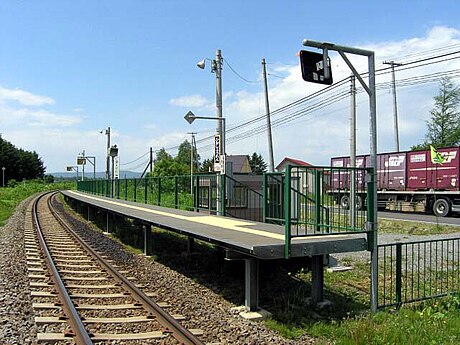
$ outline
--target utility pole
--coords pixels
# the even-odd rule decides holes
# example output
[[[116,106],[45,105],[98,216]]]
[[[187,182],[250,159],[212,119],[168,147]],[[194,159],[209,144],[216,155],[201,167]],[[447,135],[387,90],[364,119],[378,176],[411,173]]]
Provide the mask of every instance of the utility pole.
[[[109,126],[105,131],[105,133],[107,136],[107,141],[106,160],[106,179],[109,180],[110,178],[110,140],[111,130]],[[102,134],[102,131],[101,132]]]
[[[395,151],[399,152],[399,137],[398,124],[397,103],[396,91],[395,74],[395,66],[402,66],[402,64],[400,63],[396,63],[393,61],[384,61],[383,64],[387,64],[391,66],[392,74],[392,84],[393,100],[393,104],[394,126],[394,130],[395,138],[394,136]]]
[[[266,65],[265,58],[262,59],[263,73],[264,82],[265,96],[266,115],[267,123],[267,133],[268,137],[269,159],[269,166],[270,172],[274,172],[274,163],[273,144],[271,127],[270,110],[269,104],[268,89],[268,85],[266,69]]]
[[[191,124],[195,118],[213,119],[218,121],[217,132],[220,137],[219,147],[218,152],[221,165],[219,173],[217,176],[217,214],[221,216],[225,215],[225,193],[224,188],[225,168],[225,163],[226,159],[225,154],[225,119],[222,114],[222,54],[220,49],[216,49],[216,58],[211,61],[211,72],[216,74],[216,118],[208,117],[195,117],[191,111],[186,114],[185,119]],[[205,65],[205,61],[210,59],[204,59],[197,64],[197,68],[204,69]]]
[[[83,163],[82,170],[82,181],[84,181],[85,169],[86,160],[85,155],[85,150],[82,150]]]
[[[216,117],[218,118],[218,122],[217,133],[220,134],[220,139],[221,141],[219,149],[220,159],[223,160],[223,164],[221,165],[221,169],[217,177],[217,214],[220,216],[225,216],[225,195],[224,184],[226,166],[225,147],[225,126],[223,118],[222,101],[222,57],[221,50],[217,48],[216,53],[215,68],[214,68],[216,75]]]
[[[216,56],[215,65],[213,69],[216,74],[216,117],[221,118],[223,117],[222,112],[222,59],[221,50],[217,48],[216,52]],[[217,121],[218,125],[217,127],[217,131],[221,136],[225,135],[222,132],[222,121]],[[222,154],[224,152],[219,152]]]

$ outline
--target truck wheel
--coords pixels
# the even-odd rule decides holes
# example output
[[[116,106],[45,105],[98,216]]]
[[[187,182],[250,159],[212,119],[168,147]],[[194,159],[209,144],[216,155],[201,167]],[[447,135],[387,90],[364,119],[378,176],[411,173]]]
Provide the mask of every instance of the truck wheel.
[[[349,196],[347,195],[343,195],[340,199],[340,204],[343,209],[349,209]]]
[[[437,199],[433,204],[433,211],[434,215],[440,217],[444,217],[448,215],[450,211],[450,204],[448,200],[441,198],[442,199]]]

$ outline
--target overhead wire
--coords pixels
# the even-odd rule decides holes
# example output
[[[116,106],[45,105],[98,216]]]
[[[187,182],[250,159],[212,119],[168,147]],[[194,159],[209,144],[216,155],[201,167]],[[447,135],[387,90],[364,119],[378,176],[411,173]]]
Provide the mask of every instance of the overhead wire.
[[[273,111],[270,114],[272,118],[272,128],[280,127],[286,124],[325,108],[346,98],[349,97],[349,89],[344,87],[351,78],[347,77],[331,85],[300,99],[296,100]],[[429,65],[449,61],[460,58],[460,56],[456,56],[460,51],[448,51],[450,49],[457,48],[460,44],[457,44],[446,47],[441,47],[431,51],[420,52],[400,57],[399,60],[410,57],[421,57],[416,60],[405,62],[395,68],[395,70],[400,71],[423,67]],[[228,128],[226,132],[226,143],[234,143],[251,137],[266,131],[267,127],[265,122],[266,114],[264,113],[245,121],[239,122]],[[399,87],[407,87],[437,81],[446,76],[460,77],[460,70],[452,70],[400,79],[395,83]],[[197,149],[202,150],[211,149],[213,144],[207,144],[214,135],[209,135],[196,140]],[[226,59],[223,59],[224,63],[228,66],[233,73],[246,82],[251,83],[258,83],[260,82],[251,81],[243,77],[230,65]],[[392,67],[388,66],[376,70],[376,75],[380,76],[391,72]],[[383,82],[375,85],[377,90],[387,89],[391,86],[391,82]],[[434,52],[444,52],[445,50],[449,52],[433,56],[423,57]],[[179,148],[180,144],[165,149],[167,152]],[[361,86],[356,92],[364,92]],[[363,77],[369,74],[365,72],[360,74]],[[331,95],[333,90],[336,94]],[[205,145],[198,146],[200,143]]]
[[[124,163],[120,164],[121,166],[124,165],[129,165],[136,162],[144,157],[150,153],[149,151],[148,151],[137,158],[129,162]]]
[[[241,79],[246,82],[252,84],[258,84],[261,82],[259,81],[252,81],[245,78],[234,69],[228,62],[226,58],[223,58],[224,63],[229,67],[231,71]]]

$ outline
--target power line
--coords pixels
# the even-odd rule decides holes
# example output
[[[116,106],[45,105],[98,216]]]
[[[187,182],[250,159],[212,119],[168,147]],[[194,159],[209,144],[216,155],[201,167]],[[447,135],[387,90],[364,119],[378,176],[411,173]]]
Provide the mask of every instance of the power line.
[[[272,124],[273,128],[283,126],[286,124],[325,108],[346,98],[349,96],[349,90],[342,90],[345,84],[348,84],[349,78],[347,77],[332,85],[307,96],[292,102],[273,111],[271,115],[274,119]],[[226,131],[231,134],[227,137],[227,143],[234,143],[251,137],[259,134],[266,130],[266,124],[260,124],[259,122],[265,120],[266,114],[262,114],[245,121],[236,124]],[[460,58],[460,56],[456,56],[460,51],[454,51],[445,53],[438,55],[426,57],[404,63],[396,69],[399,71],[412,69],[448,61]],[[397,81],[398,87],[408,87],[437,81],[446,76],[450,76],[454,78],[460,77],[460,70],[447,71],[411,77]],[[429,52],[421,52],[406,56],[409,57],[423,56],[434,52],[432,51],[442,52],[452,48],[460,46],[460,44],[443,48],[439,48]],[[391,67],[384,67],[375,72],[380,76],[391,72]],[[390,82],[383,82],[376,85],[377,90],[387,89],[391,84]],[[243,80],[250,83],[256,83],[246,79],[233,69],[225,59],[224,61],[232,71],[234,73]],[[208,142],[214,136],[210,135],[195,141],[198,144]],[[197,147],[201,150],[213,147],[212,144],[208,144]],[[164,150],[168,151],[179,148],[180,144]],[[365,76],[369,73],[365,72],[360,75]],[[334,95],[331,95],[332,91],[338,92]],[[358,92],[364,92],[361,87]]]
[[[246,82],[252,84],[258,84],[261,82],[259,81],[252,81],[247,79],[242,76],[228,63],[227,59],[223,59],[224,63],[229,67],[231,71],[241,79]]]
[[[133,163],[141,159],[150,153],[148,152],[144,154],[143,154],[137,158],[129,162],[121,164],[119,165],[128,165]]]

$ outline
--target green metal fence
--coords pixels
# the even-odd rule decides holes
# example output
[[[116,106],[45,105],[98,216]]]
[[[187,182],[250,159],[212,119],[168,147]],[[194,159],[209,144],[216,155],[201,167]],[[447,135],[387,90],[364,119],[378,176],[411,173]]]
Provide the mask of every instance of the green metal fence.
[[[372,220],[373,205],[367,202],[370,189],[370,178],[366,178],[373,171],[369,168],[340,168],[309,166],[310,167],[288,165],[284,173],[277,173],[265,174],[264,181],[264,221],[279,224],[285,226],[285,256],[289,258],[290,244],[293,238],[299,237],[351,233],[366,233],[366,223]],[[351,205],[352,194],[354,198],[354,208]]]
[[[205,211],[215,214],[217,210],[217,186],[218,180],[216,174],[197,174],[190,176],[153,177],[138,179],[94,180],[79,181],[77,186],[78,190],[98,195],[159,206],[194,211]],[[246,184],[226,175],[222,187],[225,192],[223,211],[226,216],[243,219],[258,221],[262,221],[263,205],[261,189],[262,183],[260,178],[260,192]]]
[[[404,303],[409,303],[460,292],[460,237],[453,238],[379,245],[379,298],[378,303],[379,307],[399,306]]]
[[[370,181],[371,169],[292,166],[288,165],[284,173],[275,173],[265,174],[263,179],[254,175],[239,176],[240,181],[236,177],[224,176],[221,187],[224,192],[222,211],[224,215],[249,220],[279,224],[285,227],[285,256],[289,258],[292,239],[298,237],[366,232],[366,223],[373,219],[373,205],[367,202],[368,194],[371,189]],[[99,180],[80,181],[77,186],[78,190],[104,196],[166,207],[195,211],[206,211],[212,214],[216,213],[217,205],[218,179],[216,174],[199,174],[191,176],[154,177],[139,179],[118,179],[113,181]]]
[[[225,193],[226,197],[225,208],[225,215],[230,217],[261,222],[263,221],[263,206],[262,183],[262,179],[255,182],[258,183],[260,188],[260,192],[254,188],[250,187],[248,182],[241,182],[234,178],[227,175],[225,181]]]
[[[87,192],[98,195],[120,199],[172,208],[187,210],[206,210],[214,213],[216,206],[216,190],[217,188],[216,177],[213,173],[209,175],[196,175],[190,176],[152,177],[139,179],[135,178],[131,179],[101,180],[93,180],[79,181],[77,185],[78,190]]]
[[[263,222],[270,223],[278,224],[280,225],[284,224],[284,173],[264,173],[263,186],[264,195],[263,200]]]

